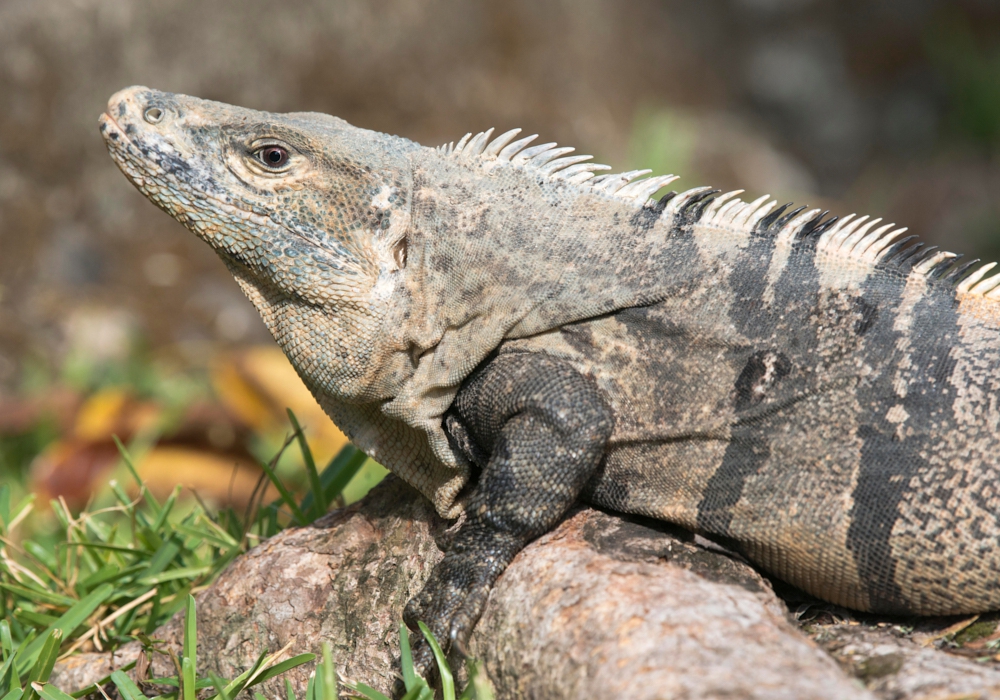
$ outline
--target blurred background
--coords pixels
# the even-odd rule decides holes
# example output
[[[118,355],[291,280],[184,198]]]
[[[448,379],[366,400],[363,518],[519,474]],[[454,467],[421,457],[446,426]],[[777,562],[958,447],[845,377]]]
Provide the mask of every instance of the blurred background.
[[[177,479],[213,498],[244,503],[259,471],[256,460],[271,457],[289,430],[283,407],[294,407],[321,460],[337,452],[344,439],[330,427],[270,342],[263,325],[213,252],[139,195],[114,167],[96,130],[96,119],[112,92],[135,83],[271,111],[321,111],[433,146],[494,125],[500,131],[517,126],[578,149],[621,170],[639,167],[680,174],[683,188],[706,184],[828,208],[841,215],[854,211],[887,217],[947,250],[1000,258],[1000,4],[984,0],[552,0],[156,0],[0,0],[0,482],[82,506],[118,458],[110,434],[147,445],[141,471],[152,487],[161,474],[166,492]],[[372,466],[365,477],[370,483],[381,474]]]

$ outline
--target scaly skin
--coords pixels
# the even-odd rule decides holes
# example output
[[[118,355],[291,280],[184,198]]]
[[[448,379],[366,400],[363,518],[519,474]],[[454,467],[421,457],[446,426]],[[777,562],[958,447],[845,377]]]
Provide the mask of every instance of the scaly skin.
[[[488,133],[436,151],[318,114],[275,115],[137,87],[114,95],[100,125],[114,160],[140,191],[216,249],[322,406],[355,443],[427,495],[445,518],[466,515],[451,548],[406,612],[408,624],[423,618],[446,646],[462,651],[497,576],[528,541],[554,526],[575,500],[671,521],[728,541],[759,566],[829,601],[883,613],[956,614],[1000,608],[1000,473],[1000,281],[952,264],[956,256],[905,248],[899,233],[860,219],[827,220],[818,210],[785,212],[763,199],[748,204],[703,188],[648,200],[669,178],[593,177],[596,169],[546,147],[528,148],[509,132],[491,143]],[[422,646],[417,659],[426,669],[431,654]]]

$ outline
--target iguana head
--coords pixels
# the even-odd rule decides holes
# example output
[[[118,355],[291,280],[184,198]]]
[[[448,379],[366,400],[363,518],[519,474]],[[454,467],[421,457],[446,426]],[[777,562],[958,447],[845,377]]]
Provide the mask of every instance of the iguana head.
[[[356,128],[335,117],[315,113],[274,114],[133,86],[114,94],[100,120],[100,129],[116,164],[144,195],[212,246],[227,264],[293,362],[320,389],[337,395],[370,394],[371,345],[385,314],[385,303],[396,284],[395,274],[405,265],[405,236],[409,214],[410,174],[406,155],[420,146],[404,139]],[[346,351],[345,339],[358,341]]]

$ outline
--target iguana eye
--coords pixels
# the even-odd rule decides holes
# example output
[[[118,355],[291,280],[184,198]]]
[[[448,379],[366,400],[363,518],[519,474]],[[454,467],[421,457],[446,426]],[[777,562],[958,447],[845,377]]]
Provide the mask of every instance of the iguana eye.
[[[255,153],[257,159],[270,169],[279,169],[283,167],[288,163],[289,155],[287,149],[274,145],[270,145],[259,149]]]

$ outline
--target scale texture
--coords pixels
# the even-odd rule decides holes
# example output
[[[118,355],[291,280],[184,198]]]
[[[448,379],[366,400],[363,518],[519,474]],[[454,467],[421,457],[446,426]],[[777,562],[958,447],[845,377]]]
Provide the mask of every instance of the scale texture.
[[[405,614],[410,624],[421,618],[451,647],[462,651],[496,578],[527,542],[550,529],[581,499],[608,509],[666,520],[725,542],[763,569],[824,599],[859,610],[898,614],[959,614],[1000,608],[1000,494],[1000,275],[987,276],[992,266],[961,265],[952,253],[923,248],[880,220],[777,206],[765,196],[752,202],[704,188],[650,198],[675,178],[636,172],[609,175],[572,150],[488,131],[436,149],[355,127],[327,114],[269,114],[135,86],[113,96],[99,124],[114,160],[140,191],[216,249],[324,409],[355,443],[430,498],[442,517],[462,517],[451,548]]]

